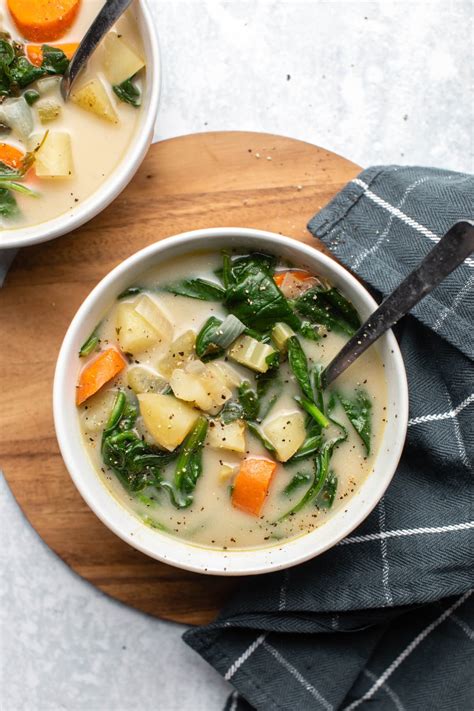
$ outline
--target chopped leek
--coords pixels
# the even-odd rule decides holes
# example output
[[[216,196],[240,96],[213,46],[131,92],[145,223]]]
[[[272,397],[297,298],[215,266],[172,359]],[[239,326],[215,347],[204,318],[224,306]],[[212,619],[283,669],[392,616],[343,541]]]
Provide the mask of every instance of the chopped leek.
[[[249,336],[241,336],[234,344],[228,353],[231,358],[238,363],[247,367],[257,372],[264,373],[270,368],[268,359],[276,353],[275,349],[270,346],[255,339]]]
[[[222,323],[215,333],[215,343],[223,348],[227,348],[232,343],[242,334],[246,327],[239,319],[232,314],[229,314]]]
[[[286,352],[287,348],[287,343],[288,339],[295,335],[295,333],[292,328],[283,322],[277,322],[274,327],[272,331],[271,337],[275,345],[280,352]]]

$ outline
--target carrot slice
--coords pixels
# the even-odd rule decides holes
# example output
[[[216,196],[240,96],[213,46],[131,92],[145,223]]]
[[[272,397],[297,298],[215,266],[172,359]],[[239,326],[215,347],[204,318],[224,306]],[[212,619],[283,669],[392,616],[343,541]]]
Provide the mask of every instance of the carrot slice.
[[[307,271],[299,270],[289,270],[287,271],[282,271],[275,274],[273,278],[277,286],[280,287],[284,279],[287,274],[291,274],[294,278],[300,281],[303,281],[311,276]]]
[[[23,151],[15,146],[8,144],[4,143],[0,143],[0,162],[14,169],[18,169],[21,168],[23,161],[25,155]]]
[[[269,486],[277,465],[274,461],[265,459],[253,459],[249,458],[244,460],[235,480],[232,496],[232,503],[235,507],[255,516],[259,516],[263,507],[268,492]]]
[[[109,348],[101,353],[82,370],[76,392],[76,404],[79,405],[93,395],[106,383],[122,371],[126,364],[122,355],[116,348]]]
[[[35,42],[46,42],[59,39],[67,32],[74,22],[81,0],[8,0],[8,7],[15,23],[22,34],[27,40]]]
[[[25,48],[26,56],[33,65],[38,66],[42,66],[43,58],[42,44],[28,44]],[[52,46],[64,52],[68,59],[71,59],[78,47],[78,43],[68,43],[58,44],[56,43],[50,46]]]

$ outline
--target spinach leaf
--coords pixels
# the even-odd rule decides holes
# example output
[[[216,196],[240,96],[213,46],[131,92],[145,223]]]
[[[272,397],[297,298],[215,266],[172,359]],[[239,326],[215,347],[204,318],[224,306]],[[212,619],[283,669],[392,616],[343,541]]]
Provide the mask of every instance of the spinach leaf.
[[[299,325],[298,331],[303,337],[309,340],[318,341],[322,338],[317,325],[312,324],[308,321],[302,320]]]
[[[222,269],[216,271],[216,275],[220,277],[224,286],[226,290],[229,285],[232,279],[231,268],[231,258],[229,253],[224,251],[222,254],[223,258],[223,264]]]
[[[149,516],[143,516],[142,519],[145,524],[151,528],[165,532],[169,532],[169,528],[168,528],[163,524],[157,520],[153,519]]]
[[[131,297],[136,296],[148,290],[146,287],[136,286],[134,287],[130,287],[121,292],[117,297],[118,300]]]
[[[8,75],[8,68],[0,65],[0,96],[5,97],[10,95],[10,91],[11,83],[10,79]],[[2,124],[2,132],[12,130],[9,126]]]
[[[228,424],[236,420],[244,418],[244,412],[241,404],[232,400],[228,400],[225,404],[220,413],[219,418],[223,424]]]
[[[266,373],[256,375],[257,393],[257,398],[259,405],[258,417],[262,421],[269,413],[278,399],[282,391],[283,387],[279,372],[278,367],[270,367]],[[279,353],[274,354],[278,360],[277,365],[279,365]]]
[[[302,407],[314,420],[321,428],[327,428],[329,425],[329,420],[313,401],[308,399],[304,397],[295,396],[295,399]]]
[[[296,453],[291,458],[287,463],[291,464],[295,462],[302,461],[311,457],[312,458],[317,454],[322,444],[323,439],[321,434],[313,434],[308,436],[307,436],[305,440]]]
[[[25,55],[23,50],[23,46],[17,43],[9,41],[4,35],[0,40],[0,96],[17,96],[23,88],[47,74],[58,75],[64,74],[69,64],[67,57],[61,49],[44,44],[42,48],[42,66],[37,66],[31,63]],[[38,91],[31,91],[24,97],[28,104],[32,105],[39,97]]]
[[[201,359],[206,360],[217,357],[224,352],[220,346],[216,345],[215,340],[216,331],[221,327],[222,321],[216,317],[211,316],[203,325],[196,339],[195,348],[197,356]]]
[[[331,478],[329,470],[330,461],[335,447],[346,439],[347,435],[345,430],[341,434],[325,441],[322,445],[318,454],[314,459],[314,468],[312,481],[310,486],[300,501],[291,509],[277,520],[284,520],[289,516],[296,513],[310,503],[318,500],[319,503],[318,497],[324,493],[325,499],[332,504],[337,486],[337,477],[335,483],[331,482]],[[330,482],[327,491],[325,488],[328,481]],[[334,488],[334,495],[331,494]]]
[[[257,422],[248,421],[247,424],[249,430],[256,438],[260,440],[264,447],[273,455],[276,453],[276,449],[263,434],[263,433],[260,427]]]
[[[267,262],[258,259],[258,255],[253,255],[232,263],[231,268],[231,282],[227,289],[225,297],[225,304],[229,312],[234,314],[249,328],[262,332],[269,332],[277,321],[283,321],[297,329],[299,320],[293,312],[289,303],[274,282]]]
[[[315,504],[320,508],[330,509],[333,505],[337,490],[338,483],[338,479],[336,475],[331,471],[328,476],[325,484]]]
[[[0,187],[0,216],[7,218],[15,217],[19,212],[18,206],[16,200],[14,196],[10,191],[5,188]]]
[[[225,296],[225,290],[220,286],[216,284],[200,278],[187,279],[164,286],[162,290],[175,294],[206,301],[222,301]]]
[[[0,177],[0,187],[4,188],[8,190],[16,192],[27,195],[31,197],[38,197],[40,194],[21,184],[10,180],[6,180]]]
[[[241,279],[242,275],[250,265],[256,266],[269,275],[272,276],[278,259],[272,255],[255,252],[248,255],[244,255],[236,257],[228,263],[229,276],[228,279],[228,284],[237,282]]]
[[[307,318],[312,322],[317,324],[321,324],[332,330],[345,333],[349,335],[353,335],[357,329],[349,322],[344,314],[329,300],[325,297],[326,291],[322,290],[319,285],[307,291],[296,299],[293,303],[298,313]]]
[[[356,330],[360,327],[361,321],[357,311],[351,302],[342,295],[337,289],[333,287],[323,292],[324,299],[328,302],[340,312],[347,322],[351,326]]]
[[[96,350],[100,342],[100,339],[97,333],[98,325],[82,345],[79,351],[79,357],[85,357],[89,355]]]
[[[63,75],[66,71],[69,65],[69,60],[66,55],[61,49],[44,44],[42,47],[42,58],[43,56],[41,67],[46,73],[54,75]]]
[[[127,103],[138,108],[141,104],[141,91],[133,82],[131,77],[120,84],[112,86],[113,91],[122,102]]]
[[[38,67],[30,63],[24,55],[20,55],[15,58],[8,68],[8,77],[11,83],[21,88],[24,88],[38,79],[44,76],[45,71],[42,67]]]
[[[297,337],[292,335],[287,341],[288,355],[288,361],[291,369],[303,393],[309,400],[313,400],[313,392],[311,384],[307,359],[305,354]]]
[[[361,390],[357,390],[354,400],[352,400],[339,394],[337,396],[349,420],[360,437],[368,454],[370,454],[371,446],[371,413],[372,405],[370,399],[366,393]]]
[[[0,39],[0,66],[4,67],[5,66],[9,66],[13,61],[15,57],[15,52],[11,44],[5,39]]]
[[[309,483],[312,475],[309,473],[296,473],[293,477],[289,483],[284,489],[282,493],[289,497],[296,490],[305,483]]]
[[[148,486],[160,487],[162,483],[162,472],[165,465],[177,456],[174,452],[165,452],[143,441],[134,429],[137,416],[137,409],[128,402],[124,392],[120,391],[117,395],[110,415],[102,435],[101,453],[104,462],[117,476],[126,489],[132,492],[138,492]]]
[[[325,414],[325,409],[323,391],[322,374],[324,370],[324,366],[321,364],[315,364],[312,369],[310,375],[313,393],[313,399],[316,404],[321,411]]]
[[[292,515],[298,512],[307,505],[315,500],[323,488],[329,473],[329,464],[334,446],[329,440],[322,447],[320,452],[314,460],[314,469],[311,484],[304,495],[299,502],[283,515],[279,520],[283,520]]]
[[[11,87],[12,81],[10,77],[10,65],[15,61],[15,51],[11,43],[6,38],[2,38],[0,41],[0,96],[11,96]]]
[[[242,417],[249,421],[254,421],[255,426],[257,422],[265,418],[278,398],[282,386],[277,370],[270,370],[263,374],[256,375],[256,390],[254,390],[248,381],[243,381],[238,388],[238,397],[242,412]]]
[[[187,437],[184,442],[176,464],[176,468],[174,478],[174,484],[177,495],[176,500],[179,508],[187,508],[193,503],[193,495],[198,479],[202,472],[202,451],[207,431],[208,423],[206,417],[200,417],[193,429]]]
[[[247,420],[256,420],[259,413],[259,400],[258,395],[252,388],[248,381],[244,381],[239,385],[238,394],[239,403],[242,409],[242,416]]]

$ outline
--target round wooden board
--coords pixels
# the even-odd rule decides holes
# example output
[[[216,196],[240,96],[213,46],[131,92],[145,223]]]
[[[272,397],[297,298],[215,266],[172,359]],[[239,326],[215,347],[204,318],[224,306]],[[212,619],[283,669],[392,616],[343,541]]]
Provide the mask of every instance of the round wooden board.
[[[303,142],[266,134],[238,132],[220,132],[185,136],[155,144],[129,187],[99,216],[75,232],[47,244],[21,249],[0,292],[0,389],[3,395],[0,416],[0,463],[19,505],[40,536],[72,569],[106,593],[151,615],[191,624],[211,622],[237,583],[237,579],[206,576],[182,571],[153,560],[136,551],[110,532],[87,507],[70,480],[59,453],[52,420],[51,394],[55,362],[63,336],[77,308],[96,283],[119,262],[146,245],[173,234],[204,227],[242,226],[272,230],[318,246],[306,230],[306,221],[332,198],[337,191],[360,171],[359,167],[339,156]]]

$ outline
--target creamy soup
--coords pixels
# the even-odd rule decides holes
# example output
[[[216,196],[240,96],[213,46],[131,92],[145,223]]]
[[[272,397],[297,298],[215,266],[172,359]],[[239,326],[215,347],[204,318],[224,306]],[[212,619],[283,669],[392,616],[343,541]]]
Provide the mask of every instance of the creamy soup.
[[[205,253],[180,258],[155,268],[119,297],[80,351],[84,361],[77,387],[78,412],[86,448],[96,470],[112,494],[147,525],[204,546],[220,548],[253,548],[304,534],[323,524],[353,496],[373,466],[384,428],[386,393],[383,365],[372,347],[338,379],[336,387],[322,390],[320,372],[358,327],[359,315],[343,295],[317,276],[278,263],[269,255],[218,255]]]
[[[133,11],[129,9],[105,38],[74,85],[70,99],[66,103],[62,100],[59,88],[60,80],[78,43],[104,3],[100,0],[82,0],[66,26],[44,29],[40,23],[39,36],[33,23],[24,26],[21,21],[23,11],[28,18],[28,7],[36,3],[20,2],[4,2],[0,25],[4,33],[0,42],[0,228],[4,230],[35,225],[67,213],[94,193],[113,172],[124,156],[136,130],[145,79],[144,54]],[[48,36],[47,41],[37,40]]]

